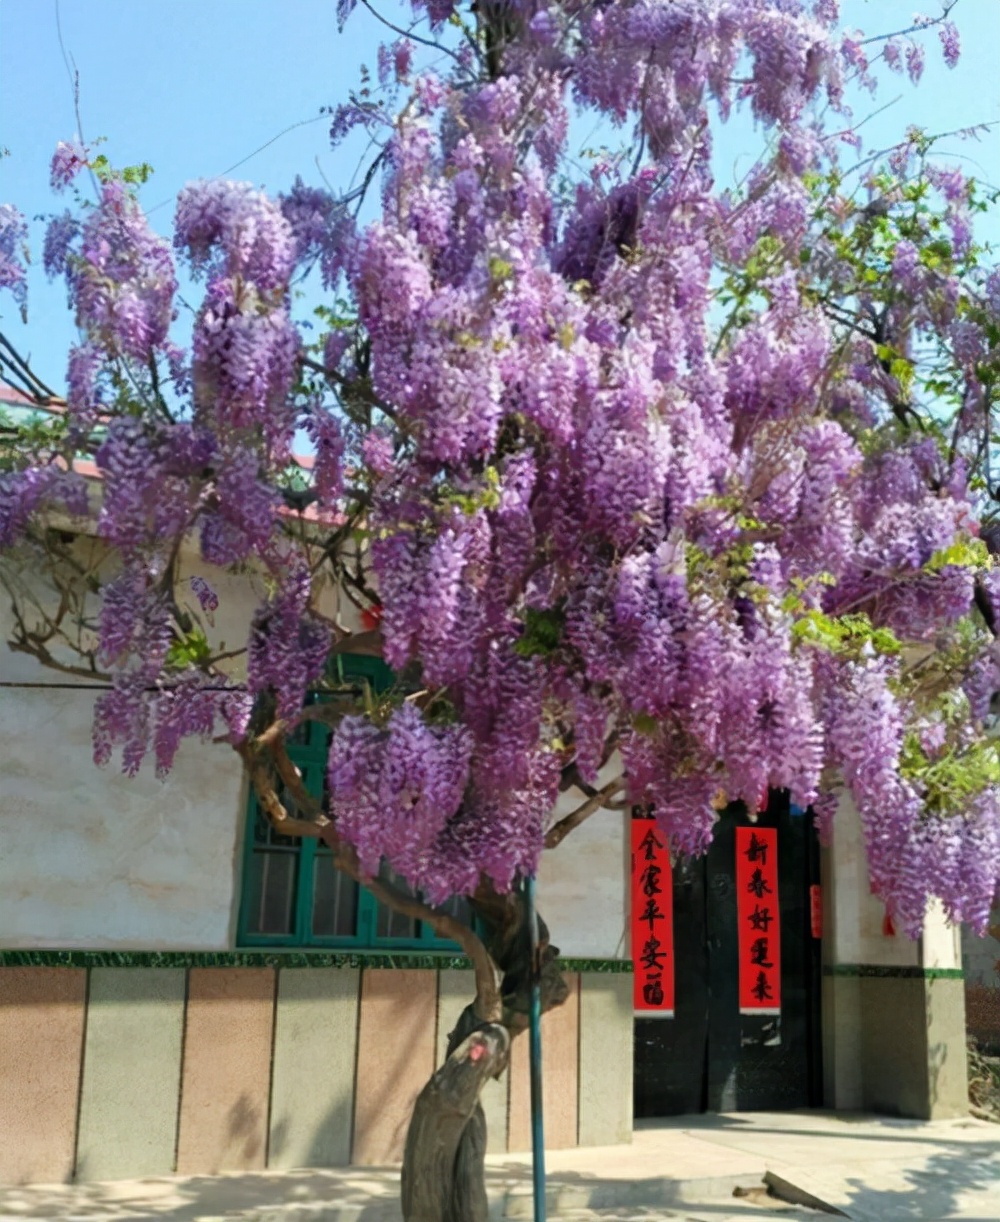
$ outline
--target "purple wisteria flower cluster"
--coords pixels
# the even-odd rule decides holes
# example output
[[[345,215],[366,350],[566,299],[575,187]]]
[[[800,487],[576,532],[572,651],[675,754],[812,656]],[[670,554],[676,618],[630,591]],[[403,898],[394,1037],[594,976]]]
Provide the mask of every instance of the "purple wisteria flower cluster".
[[[837,0],[622,0],[619,4],[509,0],[477,7],[473,36],[454,51],[452,76],[417,71],[410,42],[385,49],[381,77],[409,95],[392,123],[376,102],[356,103],[333,123],[379,122],[381,197],[377,219],[357,226],[347,203],[299,180],[276,201],[245,183],[194,182],[178,198],[171,252],[121,181],[105,181],[95,208],[51,222],[45,268],[66,277],[84,339],[71,355],[68,408],[80,436],[92,435],[104,492],[97,528],[124,564],[104,593],[99,654],[115,681],[97,708],[94,751],[102,762],[120,744],[128,772],[151,750],[164,771],[185,734],[243,736],[269,716],[291,726],[326,673],[331,640],[350,651],[344,626],[319,608],[325,582],[359,605],[400,683],[397,691],[340,720],[332,735],[328,779],[330,817],[371,874],[383,860],[433,900],[535,870],[558,793],[620,769],[627,800],[653,807],[675,853],[704,851],[721,805],[738,800],[756,812],[775,788],[815,810],[826,833],[844,787],[861,815],[873,888],[905,929],[919,930],[929,897],[940,895],[950,916],[983,926],[1000,870],[1000,767],[982,754],[982,725],[995,686],[996,570],[979,534],[984,419],[1000,379],[1000,273],[983,266],[972,241],[975,189],[959,170],[934,165],[918,131],[848,190],[837,150],[853,141],[848,85],[874,85],[877,60],[918,80],[924,65],[924,31],[875,43],[837,32]],[[216,668],[192,615],[212,619],[220,598],[201,576],[178,593],[176,555],[195,538],[205,565],[239,569],[266,589],[246,641],[245,683]],[[720,191],[713,177],[712,126],[742,106],[770,133],[770,150],[739,190]],[[2,477],[0,529],[9,543],[57,488],[35,468]],[[620,131],[629,155],[599,154],[582,173],[570,155],[571,116],[585,112]],[[186,354],[173,344],[176,255],[205,286]],[[292,284],[313,267],[334,298],[319,336],[295,323]],[[0,286],[20,292],[20,214],[0,210]],[[443,39],[457,8],[447,0],[413,5]],[[57,185],[79,170],[87,151],[62,145],[52,168]],[[148,399],[115,405],[126,375],[139,369]],[[946,65],[959,59],[958,31],[948,22],[938,28]],[[312,461],[290,474],[294,440],[307,440]],[[179,408],[148,371],[163,367]]]

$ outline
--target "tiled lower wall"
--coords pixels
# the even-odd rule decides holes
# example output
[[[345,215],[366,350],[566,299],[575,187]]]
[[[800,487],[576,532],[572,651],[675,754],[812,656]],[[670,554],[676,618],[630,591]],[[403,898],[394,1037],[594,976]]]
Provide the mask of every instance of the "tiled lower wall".
[[[966,1022],[969,1035],[974,1037],[985,1047],[1000,1052],[1000,984],[994,985],[970,982],[966,984]]]
[[[398,1162],[413,1100],[443,1055],[448,1033],[471,996],[472,974],[460,970],[318,967],[76,967],[0,966],[0,1183],[130,1178],[165,1173],[197,1174],[233,1170]],[[551,1148],[630,1141],[632,1098],[631,976],[604,972],[568,973],[572,988],[568,1002],[542,1019],[546,1144]],[[483,1093],[492,1153],[530,1148],[527,1039],[515,1041],[510,1069]]]

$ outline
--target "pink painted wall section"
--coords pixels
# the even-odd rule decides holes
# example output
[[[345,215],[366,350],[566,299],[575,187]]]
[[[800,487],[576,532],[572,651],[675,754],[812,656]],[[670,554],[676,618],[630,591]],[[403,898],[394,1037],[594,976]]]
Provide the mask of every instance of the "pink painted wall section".
[[[577,1146],[578,1114],[579,995],[579,973],[564,973],[571,990],[564,1004],[546,1013],[542,1019],[542,1044],[544,1131],[546,1149],[571,1148]],[[531,1149],[529,1047],[527,1033],[514,1040],[509,1072],[510,1080],[508,1147],[511,1152]]]
[[[31,967],[0,968],[0,1183],[68,1181],[73,1172],[85,1015],[86,973],[83,969]]]
[[[185,1028],[177,1166],[179,1174],[213,1174],[221,1171],[262,1169],[266,1165],[269,1092],[276,974],[271,968],[197,968],[190,970]]]
[[[434,971],[366,969],[362,978],[352,1163],[359,1165],[376,1165],[401,1161],[408,1124],[414,1101],[434,1070],[437,975]]]

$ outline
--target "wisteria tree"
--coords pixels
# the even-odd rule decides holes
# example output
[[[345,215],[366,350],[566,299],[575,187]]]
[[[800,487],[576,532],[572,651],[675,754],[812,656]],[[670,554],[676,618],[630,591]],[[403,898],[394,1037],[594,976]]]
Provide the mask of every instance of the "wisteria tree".
[[[377,151],[360,190],[337,197],[298,182],[275,200],[239,182],[195,182],[179,195],[171,241],[152,231],[138,201],[139,170],[118,174],[81,142],[59,145],[51,179],[78,201],[46,230],[45,270],[66,279],[81,338],[69,355],[66,400],[57,399],[7,345],[2,375],[51,412],[4,432],[0,533],[18,651],[111,685],[95,703],[94,758],[137,773],[149,753],[165,774],[186,735],[227,744],[243,757],[264,811],[286,833],[322,838],[338,868],[462,945],[475,967],[476,992],[414,1114],[403,1171],[407,1219],[485,1219],[481,1084],[505,1067],[511,1037],[526,1027],[529,976],[519,879],[595,811],[650,805],[677,855],[704,851],[721,807],[787,789],[829,835],[842,790],[860,811],[872,887],[900,926],[916,934],[933,895],[952,919],[983,928],[1000,872],[1000,764],[989,736],[1000,579],[989,549],[999,492],[991,414],[1000,375],[1000,278],[972,238],[972,220],[991,200],[957,170],[934,164],[934,135],[911,129],[884,157],[859,155],[847,93],[874,86],[875,66],[919,79],[928,41],[954,66],[960,49],[949,11],[885,38],[838,32],[838,0],[480,0],[468,11],[447,0],[413,1],[418,27],[382,50],[378,80],[333,116],[333,140],[361,125]],[[249,573],[266,590],[245,643],[222,652],[210,624],[220,596],[208,579],[180,579],[183,547],[212,567]],[[717,190],[711,170],[713,124],[749,107],[769,148],[738,190]],[[328,804],[308,795],[287,752],[287,738],[307,718],[329,725]],[[388,694],[337,681],[331,656],[380,654],[397,677]],[[23,302],[22,216],[0,209],[0,284]],[[573,116],[591,113],[622,145],[582,169],[569,153]],[[327,291],[320,337],[294,317],[292,282],[310,273]],[[543,929],[542,1006],[557,1006],[567,992]],[[178,312],[175,259],[205,287],[195,313]],[[355,605],[363,631],[322,610],[328,589]],[[479,933],[439,906],[452,895],[469,897]],[[422,41],[442,48],[443,74],[413,67]],[[358,201],[382,184],[377,220],[359,224]],[[556,821],[549,813],[569,790],[580,804]],[[377,877],[384,861],[411,893]],[[88,485],[78,466],[88,457],[100,477]]]

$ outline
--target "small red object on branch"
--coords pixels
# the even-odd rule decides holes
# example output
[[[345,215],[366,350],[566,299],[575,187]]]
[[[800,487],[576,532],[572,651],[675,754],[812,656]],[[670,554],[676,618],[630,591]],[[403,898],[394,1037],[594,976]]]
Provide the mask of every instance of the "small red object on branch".
[[[381,604],[373,604],[372,606],[363,610],[361,614],[361,619],[362,625],[365,631],[374,631],[379,627],[383,614],[383,609]]]

